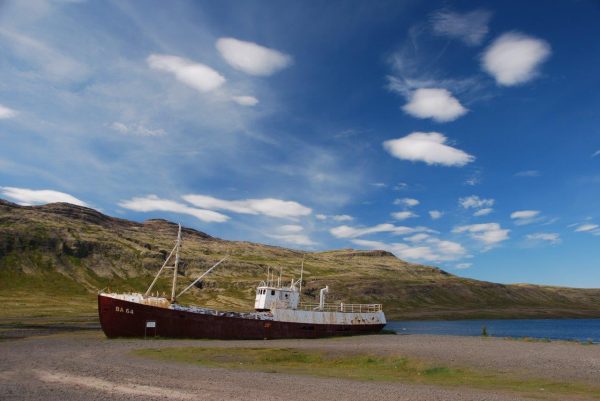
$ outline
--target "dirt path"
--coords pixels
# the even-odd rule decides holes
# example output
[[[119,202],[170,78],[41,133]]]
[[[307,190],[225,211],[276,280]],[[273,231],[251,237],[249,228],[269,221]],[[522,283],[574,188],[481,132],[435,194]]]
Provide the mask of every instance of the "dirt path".
[[[129,355],[130,351],[139,348],[193,345],[198,346],[291,347],[363,352],[388,353],[392,352],[462,366],[466,365],[499,370],[520,370],[540,376],[590,382],[600,374],[600,347],[558,343],[531,343],[506,340],[434,336],[371,336],[321,340],[236,341],[108,340],[99,332],[82,332],[4,341],[0,342],[0,400],[112,400],[310,400],[442,400],[446,401],[461,400],[513,400],[524,399],[514,395],[467,389],[448,389],[425,385],[365,382],[207,368],[175,363],[162,363]]]

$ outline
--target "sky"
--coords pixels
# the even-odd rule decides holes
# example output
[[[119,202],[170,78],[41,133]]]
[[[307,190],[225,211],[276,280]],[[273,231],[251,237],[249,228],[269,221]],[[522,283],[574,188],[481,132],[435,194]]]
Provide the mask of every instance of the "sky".
[[[403,260],[437,266],[460,276],[505,283],[528,283],[600,288],[600,14],[598,1],[329,1],[325,2],[229,1],[1,1],[0,7],[0,197],[27,206],[63,201],[90,207],[111,215],[138,221],[162,217],[225,239],[251,241],[312,251],[343,248],[386,249]]]

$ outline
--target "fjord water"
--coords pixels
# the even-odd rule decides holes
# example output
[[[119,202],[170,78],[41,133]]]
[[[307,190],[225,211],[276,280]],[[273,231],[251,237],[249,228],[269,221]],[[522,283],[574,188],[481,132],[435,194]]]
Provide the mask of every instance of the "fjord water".
[[[502,337],[532,338],[562,340],[589,341],[600,343],[600,319],[509,319],[505,320],[466,320],[444,321],[389,321],[385,329],[396,331],[399,334],[425,334],[471,336],[481,336],[484,325],[489,336]]]

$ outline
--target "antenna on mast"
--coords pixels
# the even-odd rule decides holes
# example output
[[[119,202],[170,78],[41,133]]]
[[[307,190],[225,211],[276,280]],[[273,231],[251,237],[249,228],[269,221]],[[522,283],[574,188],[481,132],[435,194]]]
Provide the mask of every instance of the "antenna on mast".
[[[281,265],[280,267],[279,278],[278,277],[277,287],[281,287],[282,270],[282,269]]]
[[[301,296],[302,285],[303,275],[303,271],[305,256],[304,252],[303,255],[301,266],[301,272],[300,279],[299,292]]]

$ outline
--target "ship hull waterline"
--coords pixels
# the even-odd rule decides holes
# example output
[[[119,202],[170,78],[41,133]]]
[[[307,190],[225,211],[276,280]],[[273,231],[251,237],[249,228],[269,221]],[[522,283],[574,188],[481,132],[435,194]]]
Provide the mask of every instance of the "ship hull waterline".
[[[317,338],[335,336],[370,334],[376,333],[382,330],[386,324],[310,324],[212,315],[172,309],[149,305],[98,295],[98,307],[101,326],[103,331],[108,338],[129,337],[193,338],[198,339],[249,339]]]

